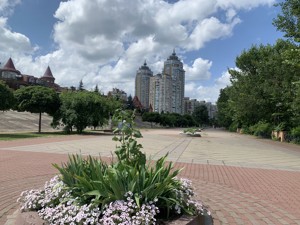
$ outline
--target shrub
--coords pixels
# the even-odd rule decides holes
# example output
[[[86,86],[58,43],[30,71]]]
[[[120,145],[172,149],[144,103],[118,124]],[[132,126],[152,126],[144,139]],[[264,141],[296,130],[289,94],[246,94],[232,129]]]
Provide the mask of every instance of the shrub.
[[[238,124],[235,122],[231,123],[231,124],[228,129],[229,129],[230,132],[236,132],[238,127]]]
[[[278,131],[276,132],[281,131],[282,131],[286,129],[286,125],[283,121],[282,123],[280,123],[276,126],[274,127],[274,131]]]
[[[245,134],[251,134],[251,132],[248,126],[243,126],[242,129],[242,133]]]
[[[194,134],[200,130],[199,128],[187,128],[182,131],[185,133],[187,133]]]
[[[250,132],[253,134],[253,135],[262,137],[267,138],[271,137],[272,128],[271,124],[264,121],[259,121],[258,123],[249,127]]]
[[[295,143],[298,143],[299,145],[300,141],[300,126],[293,128],[290,133],[291,135],[291,141]]]

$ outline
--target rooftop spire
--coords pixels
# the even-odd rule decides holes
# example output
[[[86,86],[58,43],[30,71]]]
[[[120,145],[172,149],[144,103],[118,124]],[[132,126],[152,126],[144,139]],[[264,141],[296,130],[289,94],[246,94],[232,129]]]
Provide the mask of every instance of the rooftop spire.
[[[52,73],[50,67],[48,66],[43,76],[42,77],[54,78]]]
[[[21,74],[20,71],[16,70],[16,69],[13,62],[11,58],[10,57],[5,65],[4,64],[3,70],[13,71],[14,72],[20,75]]]
[[[169,57],[168,59],[171,60],[178,60],[178,58],[175,51],[175,48],[173,48],[173,52]]]
[[[4,66],[3,68],[5,69],[12,70],[16,70],[13,62],[11,58],[9,58],[7,62]]]
[[[173,53],[171,54],[175,56],[176,55],[175,48],[173,48]]]

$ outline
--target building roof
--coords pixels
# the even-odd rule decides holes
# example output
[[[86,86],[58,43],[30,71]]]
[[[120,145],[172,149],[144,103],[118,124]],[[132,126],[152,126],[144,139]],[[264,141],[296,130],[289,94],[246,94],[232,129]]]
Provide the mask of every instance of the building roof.
[[[43,76],[41,77],[48,78],[54,78],[52,73],[50,67],[48,66]]]
[[[7,62],[4,66],[3,69],[12,70],[16,70],[13,62],[11,58],[9,58]]]
[[[141,69],[151,71],[151,70],[147,65],[146,61],[145,59],[144,64],[139,68]]]
[[[20,74],[20,71],[16,70],[16,69],[13,62],[11,58],[9,58],[5,65],[4,64],[3,70],[13,71],[19,74]]]
[[[169,56],[168,60],[179,60],[177,56],[176,55],[175,49],[173,49],[173,51],[172,55]]]

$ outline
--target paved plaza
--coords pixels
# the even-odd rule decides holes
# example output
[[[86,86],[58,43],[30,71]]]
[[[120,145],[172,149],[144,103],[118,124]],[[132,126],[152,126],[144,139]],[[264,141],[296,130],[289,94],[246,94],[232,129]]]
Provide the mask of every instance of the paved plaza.
[[[236,134],[217,129],[207,129],[202,132],[202,137],[189,137],[179,134],[182,130],[174,129],[151,129],[142,131],[144,138],[139,140],[148,156],[155,160],[169,152],[168,160],[175,162],[176,168],[185,168],[180,175],[192,180],[198,194],[197,198],[210,208],[214,219],[214,224],[243,225],[283,224],[300,225],[300,146],[256,138],[252,136]],[[112,141],[112,135],[103,134],[99,135],[82,136],[78,135],[28,139],[13,141],[0,141],[0,224],[6,224],[7,216],[13,213],[17,208],[16,199],[23,190],[41,187],[45,181],[52,177],[57,172],[50,163],[60,163],[67,160],[67,154],[74,153],[88,154],[101,157],[106,160],[111,160],[117,142]]]

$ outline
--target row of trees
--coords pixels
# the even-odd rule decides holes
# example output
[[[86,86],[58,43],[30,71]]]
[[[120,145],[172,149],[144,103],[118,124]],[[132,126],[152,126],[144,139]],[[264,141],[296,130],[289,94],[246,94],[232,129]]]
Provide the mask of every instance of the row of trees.
[[[0,82],[0,95],[1,97],[0,110],[5,110],[12,109],[20,111],[26,111],[39,114],[39,132],[41,132],[41,121],[42,113],[46,113],[53,117],[52,127],[56,127],[62,125],[67,132],[71,132],[73,127],[75,127],[77,132],[81,133],[87,126],[91,126],[95,127],[103,125],[117,108],[121,107],[121,103],[113,98],[108,98],[101,95],[97,92],[81,91],[67,91],[60,94],[56,93],[53,89],[41,86],[30,86],[21,88],[13,92],[2,82]]]
[[[94,128],[104,125],[112,115],[115,109],[123,107],[125,109],[132,110],[136,108],[131,96],[128,97],[128,100],[125,104],[118,99],[105,97],[96,90],[90,92],[85,90],[71,91],[66,91],[59,94],[54,91],[53,89],[41,86],[34,86],[24,87],[13,92],[5,84],[0,82],[0,93],[1,99],[0,110],[5,110],[12,109],[20,111],[26,111],[39,114],[39,126],[38,131],[41,132],[41,128],[42,114],[45,113],[53,117],[52,126],[54,127],[63,126],[66,132],[70,133],[74,127],[78,133],[82,133],[85,128],[89,126]],[[182,127],[201,126],[209,124],[210,122],[207,109],[205,105],[201,105],[196,108],[192,115],[182,115],[174,113],[163,113],[161,114],[153,112],[141,112],[143,121],[145,121],[157,123],[163,126],[174,127]]]
[[[289,130],[300,125],[300,120],[300,53],[299,43],[300,39],[300,24],[299,20],[300,12],[300,1],[288,0],[277,5],[282,7],[282,14],[277,17],[274,21],[274,25],[280,30],[286,33],[287,40],[280,39],[273,45],[265,45],[253,46],[249,49],[244,51],[236,59],[236,69],[229,70],[231,77],[231,85],[221,90],[217,103],[218,111],[218,121],[219,125],[235,130],[237,128],[242,128],[246,129],[257,124],[269,124],[272,128],[276,127],[282,130]]]
[[[174,127],[187,127],[198,126],[202,126],[210,124],[211,121],[209,119],[207,107],[205,105],[201,105],[196,107],[192,115],[187,114],[183,115],[181,115],[177,113],[163,113],[159,114],[158,112],[147,112],[143,113],[142,117],[143,121],[159,124],[163,126]]]

